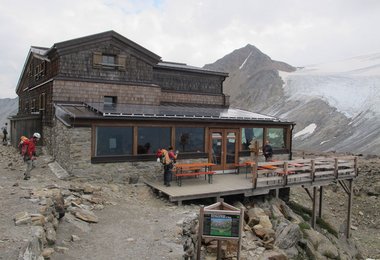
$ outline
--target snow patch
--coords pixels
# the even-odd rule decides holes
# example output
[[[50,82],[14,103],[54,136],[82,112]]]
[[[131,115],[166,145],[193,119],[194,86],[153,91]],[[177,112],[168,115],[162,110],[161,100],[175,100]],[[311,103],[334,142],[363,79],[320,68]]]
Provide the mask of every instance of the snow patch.
[[[319,144],[322,145],[325,143],[329,142],[330,140],[331,139],[324,141],[323,141]]]
[[[239,70],[243,68],[249,58],[252,54],[252,51],[251,51],[247,58],[246,58],[239,68]]]
[[[294,135],[294,138],[296,138],[300,136],[308,135],[312,134],[315,130],[317,126],[315,123],[313,123],[309,125],[302,130],[298,132]]]

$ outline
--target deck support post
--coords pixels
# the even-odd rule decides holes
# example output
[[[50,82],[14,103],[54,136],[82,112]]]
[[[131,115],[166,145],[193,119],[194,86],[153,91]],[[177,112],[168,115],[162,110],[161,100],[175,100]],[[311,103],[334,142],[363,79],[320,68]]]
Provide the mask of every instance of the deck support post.
[[[312,209],[312,215],[311,224],[312,228],[315,228],[316,226],[316,214],[317,198],[317,188],[315,185],[313,188]]]
[[[351,179],[349,180],[348,181],[349,185],[348,200],[348,207],[347,220],[346,237],[347,239],[350,238],[351,223],[352,209],[352,204],[353,186],[353,180]]]
[[[221,246],[222,241],[221,240],[217,240],[217,260],[220,260],[221,258],[222,253]]]
[[[319,210],[318,214],[319,218],[322,218],[322,214],[323,200],[323,186],[320,186],[319,193]]]
[[[200,218],[198,233],[197,250],[197,255],[196,260],[200,260],[201,258],[201,247],[202,241],[203,227],[204,223],[203,222],[203,218]],[[204,206],[202,206],[200,210],[200,216],[203,216],[204,212]]]

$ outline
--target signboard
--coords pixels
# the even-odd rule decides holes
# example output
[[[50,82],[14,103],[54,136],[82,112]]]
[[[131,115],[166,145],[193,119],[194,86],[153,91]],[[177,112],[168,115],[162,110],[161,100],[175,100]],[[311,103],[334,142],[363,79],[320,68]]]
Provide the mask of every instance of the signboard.
[[[240,221],[240,215],[215,214],[204,214],[203,235],[211,236],[224,237],[239,237]]]
[[[237,260],[240,260],[241,242],[241,234],[243,229],[244,215],[244,210],[232,206],[224,202],[222,198],[220,201],[216,203],[206,207],[201,207],[200,211],[199,224],[198,240],[197,253],[197,260],[200,260],[201,243],[203,238],[207,238],[216,239],[218,243],[217,250],[217,259],[220,260],[221,258],[221,242],[224,240],[232,240],[237,241],[238,245],[237,250]]]

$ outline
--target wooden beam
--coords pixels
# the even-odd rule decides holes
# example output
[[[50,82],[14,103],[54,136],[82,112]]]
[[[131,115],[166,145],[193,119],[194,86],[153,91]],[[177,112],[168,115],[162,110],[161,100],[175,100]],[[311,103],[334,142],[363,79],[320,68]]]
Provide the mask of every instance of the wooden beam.
[[[313,198],[310,192],[307,188],[303,187],[304,189],[307,193],[310,199],[313,200]]]
[[[336,180],[338,177],[338,158],[334,158],[334,174]]]
[[[338,181],[339,183],[345,191],[348,195],[349,193],[349,189],[344,181],[345,180],[340,180]]]
[[[349,186],[348,201],[348,205],[347,222],[346,237],[347,239],[350,238],[351,232],[351,224],[352,208],[352,204],[353,186],[353,181],[351,178],[349,181],[348,179]]]
[[[312,209],[312,214],[311,225],[314,230],[316,226],[316,212],[317,196],[317,188],[315,185],[313,188],[313,192]]]
[[[319,218],[322,218],[322,210],[323,204],[322,206],[323,200],[323,186],[320,186],[319,193],[319,210],[318,214]]]
[[[313,183],[315,179],[315,160],[311,160],[311,177]]]
[[[200,260],[201,258],[201,249],[202,239],[204,220],[204,206],[202,206],[200,210],[199,225],[198,235],[197,248],[197,258],[195,259]]]

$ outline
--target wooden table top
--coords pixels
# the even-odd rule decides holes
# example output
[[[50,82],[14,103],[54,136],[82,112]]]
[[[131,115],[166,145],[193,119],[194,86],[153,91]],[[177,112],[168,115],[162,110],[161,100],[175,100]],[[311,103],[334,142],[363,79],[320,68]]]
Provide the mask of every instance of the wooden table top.
[[[200,167],[208,167],[215,166],[215,164],[211,163],[184,163],[180,164],[176,164],[175,166],[178,168],[183,168]]]

